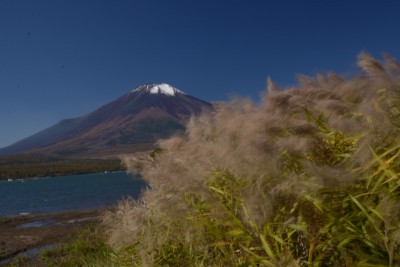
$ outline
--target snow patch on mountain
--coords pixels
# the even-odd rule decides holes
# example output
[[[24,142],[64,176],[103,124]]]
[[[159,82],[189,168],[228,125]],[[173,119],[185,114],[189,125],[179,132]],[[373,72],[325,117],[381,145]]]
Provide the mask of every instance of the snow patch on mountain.
[[[163,84],[157,84],[143,85],[132,91],[135,92],[139,92],[143,91],[147,92],[151,94],[162,94],[171,96],[175,96],[177,94],[185,94],[185,93],[165,83],[161,83]]]

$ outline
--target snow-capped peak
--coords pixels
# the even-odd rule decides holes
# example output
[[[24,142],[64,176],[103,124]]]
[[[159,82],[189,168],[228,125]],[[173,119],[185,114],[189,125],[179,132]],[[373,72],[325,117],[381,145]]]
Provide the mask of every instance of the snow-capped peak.
[[[160,83],[162,84],[153,84],[143,85],[132,91],[134,92],[138,92],[143,91],[147,92],[151,94],[163,94],[171,96],[175,96],[177,94],[185,94],[185,93],[165,83]]]

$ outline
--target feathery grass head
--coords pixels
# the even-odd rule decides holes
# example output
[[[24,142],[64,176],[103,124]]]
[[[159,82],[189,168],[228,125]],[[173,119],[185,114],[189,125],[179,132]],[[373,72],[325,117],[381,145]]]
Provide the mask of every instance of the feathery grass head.
[[[331,266],[352,266],[360,264],[395,266],[400,263],[400,219],[398,211],[400,181],[398,175],[399,170],[400,82],[400,64],[387,55],[382,63],[365,53],[361,53],[357,61],[363,75],[347,81],[333,72],[313,78],[301,76],[299,87],[281,90],[268,78],[268,89],[259,105],[240,99],[219,106],[213,112],[191,118],[184,135],[160,141],[160,150],[140,166],[143,175],[150,183],[151,189],[143,194],[141,201],[121,203],[117,212],[104,219],[110,228],[109,241],[117,248],[134,247],[131,257],[133,263],[139,265],[247,266],[251,265],[274,266],[297,266],[325,264]]]

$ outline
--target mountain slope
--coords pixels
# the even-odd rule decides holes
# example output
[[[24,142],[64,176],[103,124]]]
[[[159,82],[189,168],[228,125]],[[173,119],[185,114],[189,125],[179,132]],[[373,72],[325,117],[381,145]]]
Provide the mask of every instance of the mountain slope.
[[[203,110],[211,110],[211,104],[191,96],[167,84],[146,84],[84,116],[72,119],[64,120],[46,129],[5,148],[0,149],[0,155],[4,155],[20,153],[31,153],[52,154],[66,156],[75,156],[79,155],[92,156],[108,156],[146,150],[153,147],[157,139],[167,137],[176,132],[184,130],[186,123],[190,116],[199,114]]]

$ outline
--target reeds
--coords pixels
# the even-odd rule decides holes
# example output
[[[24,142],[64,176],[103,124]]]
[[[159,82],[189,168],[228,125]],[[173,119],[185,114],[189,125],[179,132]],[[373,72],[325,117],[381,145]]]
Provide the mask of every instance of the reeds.
[[[151,155],[146,164],[139,164],[144,177],[149,181],[151,189],[144,192],[140,201],[121,202],[118,211],[105,216],[104,222],[108,230],[108,240],[115,250],[113,258],[118,264],[129,266],[400,266],[400,161],[400,107],[400,65],[387,55],[383,64],[364,53],[359,56],[359,65],[363,71],[362,75],[347,81],[332,73],[315,78],[301,77],[301,86],[279,91],[276,85],[269,81],[269,92],[264,94],[261,105],[254,105],[250,100],[237,100],[218,107],[214,112],[191,119],[184,135],[161,141],[159,150]],[[137,162],[129,167],[138,166]]]

